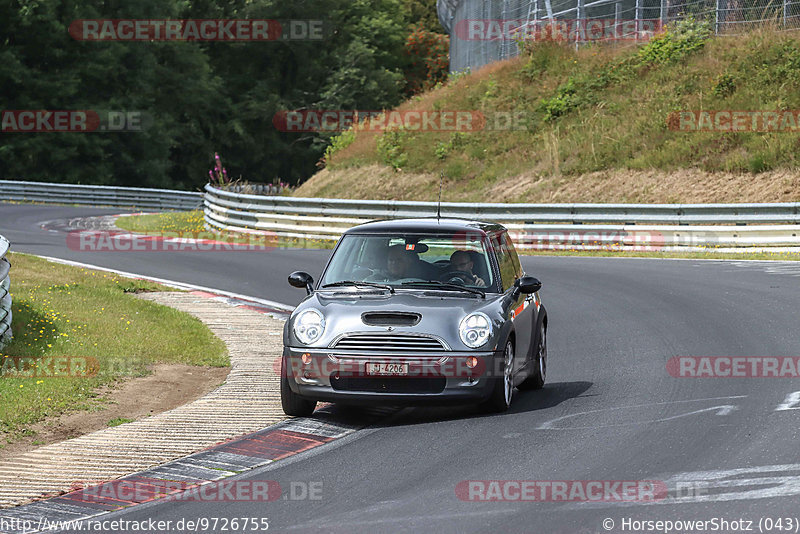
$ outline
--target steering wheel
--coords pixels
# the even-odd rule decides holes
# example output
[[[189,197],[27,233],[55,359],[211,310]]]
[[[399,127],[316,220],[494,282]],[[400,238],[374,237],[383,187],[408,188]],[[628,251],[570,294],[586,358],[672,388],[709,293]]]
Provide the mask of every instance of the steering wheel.
[[[445,281],[449,283],[461,283],[461,285],[474,285],[475,283],[474,274],[464,271],[457,270],[453,270],[446,273],[440,277],[440,280]]]

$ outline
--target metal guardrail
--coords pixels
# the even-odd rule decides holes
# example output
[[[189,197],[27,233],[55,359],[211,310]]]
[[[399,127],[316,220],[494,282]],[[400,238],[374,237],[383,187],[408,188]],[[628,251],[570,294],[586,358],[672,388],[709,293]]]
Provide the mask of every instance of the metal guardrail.
[[[49,203],[72,204],[99,206],[122,207],[150,209],[158,211],[176,210],[183,211],[200,209],[203,199],[203,193],[195,192],[160,189],[51,183],[42,182],[10,181],[2,180],[0,184],[0,200]]]
[[[498,204],[441,203],[441,216],[499,222],[508,228],[522,248],[563,248],[580,246],[586,248],[606,248],[610,246],[712,247],[719,246],[751,247],[800,246],[800,203],[750,204]],[[411,217],[435,217],[437,206],[436,202],[385,201],[246,195],[221,190],[209,185],[205,186],[204,217],[207,225],[212,228],[244,232],[265,232],[279,236],[303,239],[337,239],[346,228],[371,220]]]
[[[4,237],[0,235],[0,350],[11,338],[12,306],[12,297],[10,293],[10,282],[9,271],[11,266],[6,256],[10,246],[8,240]]]

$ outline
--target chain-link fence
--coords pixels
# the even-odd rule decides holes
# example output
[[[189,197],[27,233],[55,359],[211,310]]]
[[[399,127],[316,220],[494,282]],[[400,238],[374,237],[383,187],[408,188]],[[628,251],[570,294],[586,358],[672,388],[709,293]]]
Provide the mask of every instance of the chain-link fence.
[[[800,0],[490,0],[438,0],[437,7],[440,21],[450,35],[450,69],[454,73],[518,55],[517,42],[521,39],[530,40],[549,38],[580,43],[599,41],[646,40],[669,22],[690,16],[710,22],[716,33],[736,33],[760,24],[770,23],[781,29],[800,29]]]

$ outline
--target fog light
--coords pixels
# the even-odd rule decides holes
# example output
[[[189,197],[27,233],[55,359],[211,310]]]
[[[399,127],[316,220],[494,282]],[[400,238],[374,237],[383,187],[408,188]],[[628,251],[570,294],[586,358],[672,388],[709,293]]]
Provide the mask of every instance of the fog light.
[[[301,355],[301,360],[303,364],[307,365],[311,363],[312,359],[311,355],[309,353],[305,353]]]
[[[466,359],[466,363],[467,367],[471,369],[475,368],[478,364],[478,360],[477,357],[471,356]]]

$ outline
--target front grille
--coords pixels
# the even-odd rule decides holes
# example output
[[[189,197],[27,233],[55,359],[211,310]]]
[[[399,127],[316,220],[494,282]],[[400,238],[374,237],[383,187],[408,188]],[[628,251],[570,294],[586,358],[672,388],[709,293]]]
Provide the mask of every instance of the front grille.
[[[440,352],[446,350],[442,342],[434,338],[416,335],[380,334],[353,334],[342,337],[334,344],[333,348],[360,351],[401,352]]]
[[[446,383],[446,377],[350,377],[333,375],[330,380],[332,388],[339,391],[369,392],[380,393],[439,393],[444,390]]]

